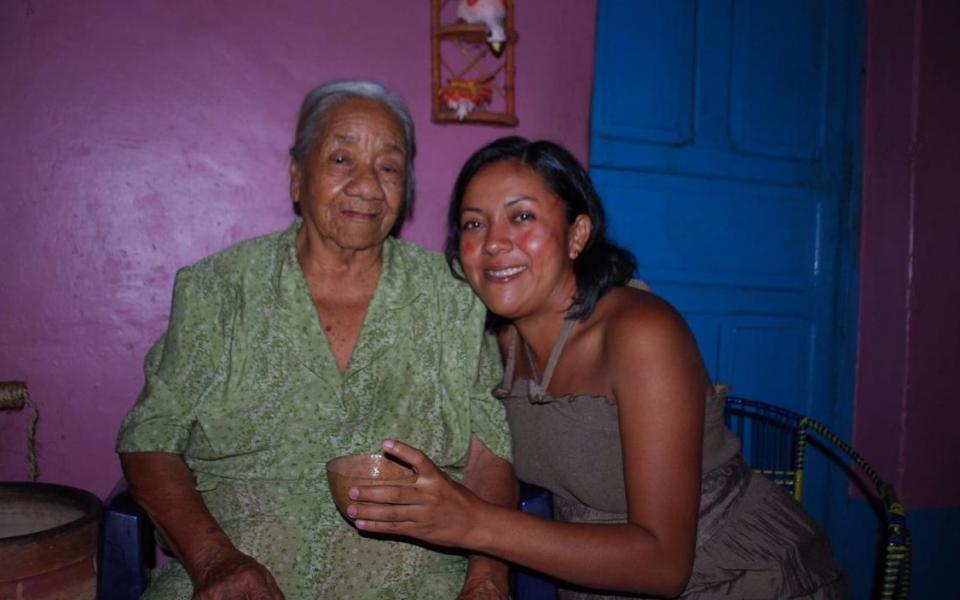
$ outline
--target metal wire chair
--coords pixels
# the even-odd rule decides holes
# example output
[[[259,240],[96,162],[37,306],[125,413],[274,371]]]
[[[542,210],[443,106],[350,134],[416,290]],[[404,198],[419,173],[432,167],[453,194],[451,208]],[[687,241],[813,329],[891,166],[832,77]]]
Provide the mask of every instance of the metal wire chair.
[[[828,452],[838,451],[852,461],[872,483],[883,505],[886,530],[883,561],[883,573],[878,592],[882,600],[903,600],[909,597],[911,578],[911,541],[903,507],[898,501],[893,487],[880,479],[874,469],[851,447],[826,427],[812,418],[763,402],[728,396],[725,405],[725,419],[727,427],[740,438],[744,457],[752,469],[768,477],[791,492],[798,501],[802,500],[807,444],[813,439]]]

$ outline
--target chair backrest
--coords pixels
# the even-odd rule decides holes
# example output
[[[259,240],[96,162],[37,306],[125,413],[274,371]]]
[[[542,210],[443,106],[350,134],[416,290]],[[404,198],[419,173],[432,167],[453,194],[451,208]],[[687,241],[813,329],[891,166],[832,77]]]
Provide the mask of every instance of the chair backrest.
[[[850,446],[822,424],[806,416],[763,402],[728,396],[725,403],[725,421],[729,429],[741,439],[743,456],[752,469],[768,477],[788,490],[799,501],[802,497],[806,454],[809,439],[817,439],[819,448],[844,456],[860,469],[873,485],[883,505],[886,530],[882,579],[878,588],[879,596],[884,600],[905,599],[909,597],[911,568],[911,542],[903,507],[898,501],[893,487],[881,480],[873,468]]]

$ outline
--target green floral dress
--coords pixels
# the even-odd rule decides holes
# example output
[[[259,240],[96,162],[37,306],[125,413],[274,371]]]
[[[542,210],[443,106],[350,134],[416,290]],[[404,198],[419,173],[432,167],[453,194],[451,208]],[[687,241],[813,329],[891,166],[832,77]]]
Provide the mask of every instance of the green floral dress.
[[[294,242],[299,220],[285,231],[241,243],[177,273],[169,329],[147,355],[145,388],[121,427],[117,452],[159,451],[182,454],[195,476],[197,486],[211,512],[240,550],[253,556],[271,570],[288,599],[343,598],[454,598],[463,582],[465,557],[360,534],[337,512],[326,485],[324,464],[335,455],[376,452],[383,437],[397,437],[422,449],[454,478],[462,478],[472,434],[476,434],[494,453],[509,459],[510,441],[502,406],[490,393],[502,374],[495,341],[483,332],[484,307],[467,285],[452,278],[441,255],[389,238],[383,246],[383,269],[346,373],[339,373],[296,258]],[[175,561],[159,569],[145,598],[191,598],[191,583],[183,567]]]

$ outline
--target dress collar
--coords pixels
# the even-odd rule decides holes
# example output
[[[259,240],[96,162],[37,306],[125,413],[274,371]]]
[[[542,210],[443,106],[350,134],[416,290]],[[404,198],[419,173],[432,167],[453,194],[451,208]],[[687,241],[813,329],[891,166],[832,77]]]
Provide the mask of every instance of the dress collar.
[[[406,306],[420,295],[422,286],[415,280],[418,269],[411,262],[411,257],[401,248],[404,243],[389,236],[383,243],[381,252],[382,264],[380,274],[370,308],[376,303],[389,310],[394,310]],[[296,251],[296,235],[304,220],[298,216],[289,227],[280,234],[277,246],[277,268],[275,272],[274,286],[278,294],[308,291],[303,273],[298,261]]]

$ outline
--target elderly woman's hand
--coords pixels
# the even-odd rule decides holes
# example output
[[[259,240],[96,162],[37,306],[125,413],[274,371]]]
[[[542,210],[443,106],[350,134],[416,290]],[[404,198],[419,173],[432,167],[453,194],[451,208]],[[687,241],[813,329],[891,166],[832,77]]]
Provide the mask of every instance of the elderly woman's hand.
[[[193,600],[231,600],[235,599],[254,600],[284,600],[283,595],[269,570],[251,557],[233,549],[227,554],[211,558],[203,567],[195,583]]]
[[[494,578],[480,575],[476,577],[468,577],[457,597],[456,600],[508,600],[510,596],[509,593],[509,584],[506,578],[498,581]]]
[[[407,536],[430,543],[450,547],[472,548],[471,537],[487,504],[464,486],[454,481],[419,450],[396,440],[385,440],[382,447],[385,452],[410,465],[418,475],[416,483],[402,486],[362,486],[349,489],[350,498],[362,504],[351,504],[346,512],[354,520],[358,529],[369,532]]]
[[[491,579],[483,579],[481,580],[468,580],[458,595],[456,600],[508,600],[509,594],[508,589],[500,589]]]

